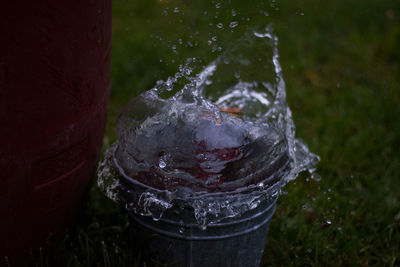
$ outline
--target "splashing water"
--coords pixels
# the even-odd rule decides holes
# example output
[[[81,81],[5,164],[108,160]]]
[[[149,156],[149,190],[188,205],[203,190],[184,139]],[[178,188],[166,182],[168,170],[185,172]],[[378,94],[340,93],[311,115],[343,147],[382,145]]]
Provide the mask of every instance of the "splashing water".
[[[235,217],[255,208],[264,201],[273,201],[287,182],[296,178],[299,173],[306,170],[312,173],[320,157],[309,151],[304,143],[294,138],[295,130],[290,110],[286,102],[285,84],[282,76],[277,47],[277,38],[268,27],[264,32],[251,31],[237,41],[219,57],[196,75],[191,66],[197,61],[191,58],[176,74],[165,81],[159,81],[154,88],[138,96],[121,113],[117,126],[118,140],[106,153],[104,160],[100,163],[98,184],[111,199],[123,204],[129,212],[160,219],[165,211],[175,206],[185,206],[193,209],[196,220],[203,227],[230,217]]]

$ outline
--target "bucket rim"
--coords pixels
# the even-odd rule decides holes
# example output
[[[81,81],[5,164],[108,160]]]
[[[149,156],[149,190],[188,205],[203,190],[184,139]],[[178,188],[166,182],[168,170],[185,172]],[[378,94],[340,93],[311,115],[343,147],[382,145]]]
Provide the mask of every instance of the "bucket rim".
[[[236,237],[250,233],[255,231],[262,227],[266,224],[269,223],[276,209],[276,205],[272,205],[272,209],[266,209],[271,212],[268,216],[259,223],[249,228],[245,228],[245,230],[237,232],[230,234],[226,234],[218,236],[188,236],[184,234],[180,234],[164,230],[150,225],[146,223],[140,219],[140,215],[131,216],[133,220],[142,226],[158,234],[169,237],[191,241],[192,240],[196,241],[207,240],[215,240],[228,239]],[[192,225],[189,227],[191,235],[193,233],[191,229],[196,229],[200,225],[196,225],[190,224]],[[207,228],[212,225],[211,224],[207,226]],[[180,225],[180,227],[184,227],[184,225]],[[208,231],[206,230],[202,230],[198,229],[201,231]],[[184,233],[188,233],[185,230]]]
[[[207,224],[207,228],[218,228],[242,223],[253,220],[254,219],[263,215],[268,212],[276,206],[276,204],[278,197],[274,197],[276,198],[270,203],[268,207],[248,217],[242,218],[240,220],[239,218],[243,216],[229,217],[225,218],[227,219],[231,219],[238,218],[238,219],[238,220],[226,222],[220,222]],[[193,227],[199,227],[199,224],[193,223],[187,224],[183,224],[167,218],[163,217],[161,217],[159,221],[161,221],[168,224],[180,227],[188,228]],[[253,210],[249,210],[248,212],[252,211]]]

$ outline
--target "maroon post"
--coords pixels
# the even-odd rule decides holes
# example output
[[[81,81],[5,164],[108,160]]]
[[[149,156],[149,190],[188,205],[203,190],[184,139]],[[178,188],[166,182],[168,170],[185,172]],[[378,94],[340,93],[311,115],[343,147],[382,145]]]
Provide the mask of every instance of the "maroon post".
[[[52,246],[62,239],[66,228],[72,225],[80,208],[96,165],[103,136],[109,95],[110,81],[111,9],[111,0],[64,1],[56,0],[43,0],[41,1],[4,1],[0,9],[0,265],[5,264],[5,256],[11,262],[11,266],[18,266],[27,260],[31,262],[31,251],[35,256],[41,246]]]

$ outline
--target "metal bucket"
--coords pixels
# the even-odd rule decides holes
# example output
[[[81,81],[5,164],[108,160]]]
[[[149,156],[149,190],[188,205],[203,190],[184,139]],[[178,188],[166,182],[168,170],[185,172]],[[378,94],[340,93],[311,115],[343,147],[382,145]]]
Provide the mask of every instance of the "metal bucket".
[[[264,249],[271,219],[276,207],[277,196],[271,200],[262,202],[256,209],[247,212],[239,217],[226,219],[218,223],[208,225],[206,229],[202,230],[196,222],[193,211],[188,208],[181,210],[177,207],[168,210],[160,220],[156,221],[150,217],[142,216],[132,213],[131,214],[134,226],[138,229],[137,233],[141,246],[143,255],[153,261],[170,266],[219,266],[223,267],[232,266],[259,266]]]

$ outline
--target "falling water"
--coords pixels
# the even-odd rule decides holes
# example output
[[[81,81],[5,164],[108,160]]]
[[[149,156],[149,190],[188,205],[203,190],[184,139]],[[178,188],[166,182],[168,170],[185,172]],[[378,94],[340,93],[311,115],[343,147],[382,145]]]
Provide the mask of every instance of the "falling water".
[[[179,72],[165,81],[160,81],[150,90],[138,96],[128,104],[119,117],[117,129],[118,141],[108,149],[98,171],[99,177],[98,184],[110,198],[124,205],[129,212],[160,219],[164,212],[175,205],[184,205],[193,209],[196,220],[203,227],[230,217],[236,217],[249,210],[254,209],[262,202],[276,197],[287,182],[296,178],[299,173],[306,170],[312,173],[319,159],[317,155],[311,153],[305,144],[295,137],[295,130],[290,110],[286,101],[286,92],[277,48],[278,40],[269,26],[263,32],[249,31],[199,73],[194,73],[195,58],[188,59],[186,64],[180,67]]]

